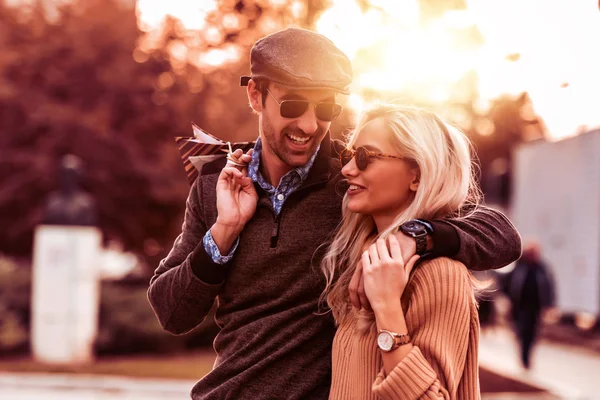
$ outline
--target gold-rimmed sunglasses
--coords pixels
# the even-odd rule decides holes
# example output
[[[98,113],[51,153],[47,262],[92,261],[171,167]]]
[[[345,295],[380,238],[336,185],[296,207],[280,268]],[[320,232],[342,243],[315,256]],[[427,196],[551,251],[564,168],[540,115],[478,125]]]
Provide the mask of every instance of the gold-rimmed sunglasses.
[[[340,156],[340,160],[342,167],[348,164],[354,157],[357,166],[359,170],[364,171],[368,165],[371,161],[371,157],[376,158],[406,159],[403,157],[397,156],[380,153],[368,150],[364,147],[359,147],[355,149],[346,148],[341,151]]]

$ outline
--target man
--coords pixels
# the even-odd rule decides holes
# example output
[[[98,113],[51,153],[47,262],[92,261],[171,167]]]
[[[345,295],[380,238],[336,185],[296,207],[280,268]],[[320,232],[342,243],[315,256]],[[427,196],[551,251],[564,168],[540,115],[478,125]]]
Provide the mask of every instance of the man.
[[[217,358],[213,370],[193,387],[192,399],[328,399],[331,371],[331,347],[335,329],[331,316],[319,309],[319,298],[325,283],[319,265],[328,239],[341,219],[342,186],[339,161],[334,156],[328,132],[332,121],[342,109],[335,102],[337,93],[347,94],[352,74],[350,60],[323,35],[300,29],[286,29],[263,38],[255,43],[251,52],[251,76],[242,78],[252,108],[259,118],[259,138],[251,155],[235,154],[249,166],[239,170],[222,162],[207,166],[192,187],[188,198],[182,231],[169,254],[159,265],[150,283],[149,299],[162,326],[171,333],[180,334],[189,331],[202,321],[218,297],[216,320],[221,330],[214,342]],[[402,228],[402,246],[408,258],[417,252],[431,256],[453,256],[471,267],[486,269],[500,267],[518,258],[520,254],[520,237],[508,220],[500,213],[483,208],[467,218],[441,221],[413,221]],[[353,296],[360,297],[359,288]]]
[[[517,263],[515,267],[506,278],[506,285],[505,290],[511,302],[512,314],[514,325],[521,349],[521,361],[524,368],[530,369],[530,355],[539,331],[540,318],[543,312],[554,305],[554,284],[552,276],[548,268],[541,258],[539,244],[533,240],[525,246],[522,257]]]

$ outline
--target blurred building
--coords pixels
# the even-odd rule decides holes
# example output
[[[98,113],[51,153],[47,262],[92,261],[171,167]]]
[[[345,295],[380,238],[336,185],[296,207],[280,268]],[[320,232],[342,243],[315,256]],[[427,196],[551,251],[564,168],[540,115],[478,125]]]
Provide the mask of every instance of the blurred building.
[[[548,262],[556,281],[557,307],[564,313],[586,312],[598,316],[600,312],[600,129],[556,142],[537,141],[524,144],[517,148],[514,155],[513,176],[512,218],[524,240],[535,239],[541,244],[542,257]]]

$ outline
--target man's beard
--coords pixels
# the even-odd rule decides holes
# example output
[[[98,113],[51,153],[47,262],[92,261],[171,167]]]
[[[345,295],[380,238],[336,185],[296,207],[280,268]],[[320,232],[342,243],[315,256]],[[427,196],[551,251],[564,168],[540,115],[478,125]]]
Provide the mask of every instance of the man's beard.
[[[265,139],[263,144],[263,148],[266,146],[283,162],[288,165],[295,168],[306,164],[312,156],[319,145],[324,135],[323,129],[319,126],[313,134],[308,135],[302,130],[296,127],[291,127],[289,126],[283,129],[280,134],[276,134],[271,124],[263,119],[260,125],[260,132]],[[288,148],[285,143],[289,134],[301,137],[309,136],[312,142],[307,152],[299,152],[295,153]],[[307,157],[301,162],[293,162],[293,157],[301,154],[303,154]]]

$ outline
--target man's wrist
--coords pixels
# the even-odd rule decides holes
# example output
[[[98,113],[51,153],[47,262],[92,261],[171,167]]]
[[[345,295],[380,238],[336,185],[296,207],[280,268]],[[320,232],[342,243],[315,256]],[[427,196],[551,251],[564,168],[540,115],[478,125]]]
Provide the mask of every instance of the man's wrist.
[[[434,230],[431,236],[432,236],[434,245],[431,256],[436,257],[447,257],[452,258],[456,256],[460,249],[460,238],[455,228],[450,224],[442,220],[431,221]]]
[[[239,227],[230,225],[222,224],[217,221],[210,229],[211,235],[221,254],[228,254],[233,245],[243,229],[243,226]]]

